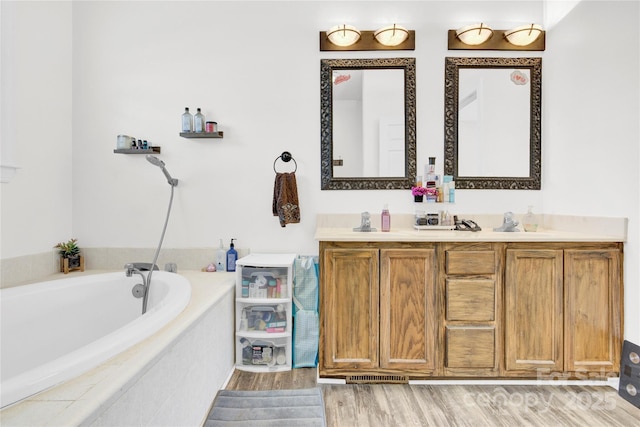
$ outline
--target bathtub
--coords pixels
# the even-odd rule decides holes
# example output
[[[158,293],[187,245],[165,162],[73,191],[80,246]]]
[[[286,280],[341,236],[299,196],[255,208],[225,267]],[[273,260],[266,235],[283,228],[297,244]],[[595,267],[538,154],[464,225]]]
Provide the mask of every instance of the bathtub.
[[[49,281],[0,290],[1,351],[0,362],[1,366],[0,407],[4,407],[77,376],[95,367],[155,333],[177,316],[189,303],[191,296],[191,287],[189,281],[181,275],[159,271],[153,273],[147,312],[141,316],[142,299],[133,297],[131,290],[135,284],[141,283],[141,277],[126,277],[123,272],[88,275]]]

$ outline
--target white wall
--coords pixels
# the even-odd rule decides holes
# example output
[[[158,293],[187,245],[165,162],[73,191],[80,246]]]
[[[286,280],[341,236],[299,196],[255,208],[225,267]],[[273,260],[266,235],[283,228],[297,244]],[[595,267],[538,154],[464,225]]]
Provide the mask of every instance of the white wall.
[[[2,258],[46,251],[56,242],[74,235],[84,247],[153,247],[158,243],[170,190],[160,171],[145,161],[143,156],[113,154],[117,134],[126,133],[162,146],[161,157],[174,177],[180,178],[164,247],[215,247],[219,239],[239,238],[236,246],[256,251],[318,253],[313,237],[316,213],[378,211],[388,202],[392,213],[413,211],[412,198],[408,191],[320,191],[319,63],[321,58],[415,57],[417,61],[417,99],[418,171],[430,156],[436,156],[439,173],[443,162],[444,56],[525,56],[518,52],[478,52],[446,51],[447,30],[480,19],[502,30],[523,22],[542,22],[546,11],[542,2],[469,1],[381,2],[91,2],[73,2],[71,18],[68,3],[29,4],[42,15],[51,14],[62,19],[39,22],[21,14],[20,44],[39,55],[61,52],[62,65],[50,57],[42,67],[32,67],[43,78],[58,80],[46,87],[26,85],[14,102],[36,109],[38,119],[52,119],[71,129],[72,151],[65,136],[38,133],[31,125],[22,137],[20,157],[23,168],[13,182],[2,186]],[[454,213],[497,213],[509,210],[524,213],[530,204],[539,212],[586,215],[624,216],[630,218],[630,237],[625,249],[626,336],[640,342],[640,317],[629,309],[640,299],[638,256],[638,113],[638,2],[584,1],[548,30],[546,52],[526,52],[527,56],[543,56],[543,182],[541,191],[458,191]],[[370,30],[395,21],[417,31],[415,52],[319,52],[318,32],[343,21]],[[274,159],[287,149],[296,159],[302,222],[282,228],[271,212]],[[220,140],[183,139],[177,135],[184,106],[201,107],[207,118],[216,120],[226,136]],[[35,28],[49,28],[46,47],[36,44]],[[65,190],[71,166],[73,173],[72,198]],[[49,97],[67,101],[53,109]],[[28,111],[23,107],[16,112],[25,123]],[[73,115],[67,111],[72,93]],[[67,64],[72,51],[72,74]],[[3,24],[7,21],[3,2]]]
[[[219,238],[238,237],[238,246],[257,251],[317,252],[317,244],[313,239],[316,212],[378,212],[386,201],[393,212],[412,212],[411,194],[399,191],[320,191],[319,130],[319,68],[320,58],[388,56],[417,56],[418,142],[419,165],[435,154],[441,168],[443,156],[443,72],[447,29],[466,22],[468,15],[495,15],[494,21],[514,23],[543,17],[540,3],[468,3],[465,7],[447,2],[410,2],[401,4],[352,2],[167,2],[82,2],[74,4],[74,176],[90,178],[74,181],[74,230],[85,246],[153,246],[157,242],[170,192],[160,173],[141,157],[111,154],[119,132],[144,138],[162,146],[162,157],[171,173],[180,180],[165,246],[170,247],[215,246]],[[364,29],[376,28],[393,19],[417,30],[416,52],[320,53],[317,32],[345,19]],[[282,228],[271,214],[274,159],[285,149],[296,158],[302,223]],[[191,140],[178,137],[179,117],[185,106],[202,107],[206,116],[215,119],[226,133],[223,140]],[[507,194],[489,193],[481,203],[460,204],[460,210],[523,210],[529,204],[540,205],[540,192],[516,192]]]
[[[640,16],[639,2],[600,2],[586,1],[579,4],[547,34],[547,48],[543,61],[543,205],[546,213],[629,217],[628,242],[625,246],[625,338],[640,343],[640,312],[637,308],[640,297],[639,231],[640,207],[639,189],[640,177],[638,171],[640,131],[640,70],[639,66],[640,38],[637,27]]]
[[[69,239],[75,231],[72,227],[72,142],[71,113],[72,41],[71,36],[72,8],[70,2],[19,2],[1,1],[2,14],[1,28],[2,44],[2,71],[1,75],[2,95],[1,139],[3,156],[8,154],[7,162],[20,168],[9,184],[0,184],[1,204],[1,258],[52,251],[53,245],[60,241]]]

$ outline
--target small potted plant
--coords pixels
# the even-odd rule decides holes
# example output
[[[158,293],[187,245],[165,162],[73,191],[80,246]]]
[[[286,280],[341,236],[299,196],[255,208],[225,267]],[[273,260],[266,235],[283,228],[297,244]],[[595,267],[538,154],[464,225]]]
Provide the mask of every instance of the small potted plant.
[[[416,187],[412,187],[412,194],[414,197],[414,201],[417,202],[423,202],[424,195],[427,193],[427,189],[423,187],[419,186],[414,186]]]
[[[84,259],[80,252],[80,249],[77,245],[77,239],[73,238],[66,242],[61,242],[53,247],[57,249],[60,256],[60,271],[66,274],[70,271],[79,270],[84,272]]]

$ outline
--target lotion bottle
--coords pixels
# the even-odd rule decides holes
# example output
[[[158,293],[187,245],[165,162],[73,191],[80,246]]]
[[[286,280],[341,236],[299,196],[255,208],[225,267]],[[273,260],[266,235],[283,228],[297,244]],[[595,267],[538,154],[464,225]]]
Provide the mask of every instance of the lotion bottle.
[[[219,248],[217,252],[216,261],[216,271],[221,271],[219,272],[225,271],[226,260],[226,252],[223,245],[223,241],[224,240],[220,239],[220,244]]]
[[[389,232],[390,230],[390,221],[391,223],[390,213],[388,209],[388,204],[385,204],[382,211],[381,216],[381,231],[384,232]]]
[[[226,253],[226,271],[227,271],[231,272],[236,271],[236,263],[238,256],[237,251],[235,250],[233,241],[237,239],[232,238],[230,244],[230,248]]]

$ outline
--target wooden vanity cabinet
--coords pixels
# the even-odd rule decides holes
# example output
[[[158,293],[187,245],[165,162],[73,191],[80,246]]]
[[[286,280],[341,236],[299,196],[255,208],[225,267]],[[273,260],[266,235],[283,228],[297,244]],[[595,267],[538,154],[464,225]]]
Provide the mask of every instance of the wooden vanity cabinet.
[[[320,333],[319,376],[351,379],[358,376],[371,376],[371,381],[385,381],[385,375],[414,379],[439,377],[474,378],[601,378],[618,374],[622,339],[622,243],[522,242],[334,242],[320,241]]]
[[[511,244],[506,250],[505,291],[505,376],[568,377],[602,377],[619,372],[620,351],[622,343],[622,313],[621,244],[528,244]]]
[[[436,367],[436,324],[438,316],[435,302],[436,288],[435,249],[433,244],[420,247],[398,244],[392,246],[383,243],[321,242],[320,342],[319,371],[320,376],[346,377],[368,375],[407,375],[418,377],[432,375]]]
[[[450,243],[441,245],[439,253],[440,293],[443,297],[443,320],[441,324],[444,348],[444,376],[483,377],[494,377],[499,375],[502,350],[501,312],[502,304],[502,280],[501,276],[502,266],[501,246],[490,243]]]

